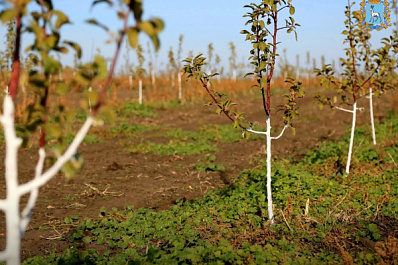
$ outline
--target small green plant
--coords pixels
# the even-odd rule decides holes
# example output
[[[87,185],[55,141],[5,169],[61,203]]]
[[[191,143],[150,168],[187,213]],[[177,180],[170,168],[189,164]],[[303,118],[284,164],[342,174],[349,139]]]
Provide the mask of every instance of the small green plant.
[[[128,152],[151,153],[170,156],[173,155],[189,155],[200,154],[204,153],[215,152],[218,150],[216,146],[209,144],[206,140],[192,141],[186,141],[176,139],[178,140],[171,140],[166,144],[158,144],[151,142],[141,143],[136,146],[127,149]]]
[[[119,112],[120,115],[130,117],[134,116],[147,117],[154,117],[156,116],[156,112],[152,109],[150,107],[133,102],[126,102],[123,107],[119,108],[118,112]]]
[[[217,164],[215,162],[216,158],[217,157],[213,154],[206,156],[206,161],[204,164],[200,162],[199,162],[194,165],[194,169],[201,171],[216,171],[225,170],[225,168],[223,165]]]

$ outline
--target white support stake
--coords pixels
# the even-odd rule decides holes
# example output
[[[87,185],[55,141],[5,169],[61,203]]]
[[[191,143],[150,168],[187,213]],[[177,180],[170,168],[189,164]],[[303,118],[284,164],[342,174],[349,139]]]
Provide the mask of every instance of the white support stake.
[[[139,79],[139,103],[141,106],[143,97],[142,94],[142,81],[143,80]]]
[[[181,78],[181,74],[178,74],[178,97],[180,101],[182,98],[182,91]]]
[[[133,86],[133,80],[131,75],[129,75],[129,84],[130,90]]]

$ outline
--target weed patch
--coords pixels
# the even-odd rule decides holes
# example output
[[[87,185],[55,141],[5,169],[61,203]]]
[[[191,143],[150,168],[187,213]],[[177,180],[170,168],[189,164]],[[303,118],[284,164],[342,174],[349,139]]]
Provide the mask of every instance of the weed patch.
[[[158,144],[151,142],[141,143],[136,146],[127,149],[128,152],[152,153],[163,155],[190,155],[214,152],[218,151],[217,147],[208,143],[206,140],[192,141],[170,140],[168,144]]]

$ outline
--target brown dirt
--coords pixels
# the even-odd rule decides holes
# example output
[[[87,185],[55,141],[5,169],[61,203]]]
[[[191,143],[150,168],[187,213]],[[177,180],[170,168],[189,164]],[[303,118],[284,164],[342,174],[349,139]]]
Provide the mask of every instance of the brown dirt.
[[[227,186],[234,181],[239,172],[245,168],[252,168],[259,165],[259,159],[265,156],[265,141],[242,141],[234,143],[217,143],[219,151],[215,153],[217,158],[216,162],[224,165],[227,170],[216,172],[200,172],[193,169],[193,165],[204,158],[205,154],[184,156],[167,156],[126,152],[124,148],[151,138],[151,134],[142,134],[142,138],[137,139],[120,136],[109,138],[102,142],[93,144],[83,143],[79,150],[85,161],[84,169],[71,179],[67,180],[59,174],[42,188],[28,229],[23,238],[22,249],[22,260],[37,255],[46,255],[52,248],[60,252],[70,246],[67,240],[56,240],[67,236],[68,226],[62,224],[63,218],[75,216],[96,218],[102,205],[109,211],[112,207],[122,208],[131,204],[136,208],[143,207],[157,209],[166,209],[175,204],[176,199],[189,199],[200,197],[210,189]],[[293,136],[289,130],[280,140],[274,141],[273,156],[293,158],[297,161],[304,156],[307,150],[318,147],[319,143],[335,139],[347,132],[346,128],[351,124],[350,114],[326,108],[322,111],[313,102],[313,93],[309,93],[304,99],[299,102],[301,117],[294,123],[298,134]],[[198,130],[203,124],[227,124],[228,120],[215,114],[212,107],[206,109],[201,102],[194,104],[185,104],[171,109],[159,110],[156,118],[146,118],[138,117],[130,121],[131,125],[141,123],[181,128],[185,130]],[[34,173],[34,168],[37,158],[37,151],[32,148],[19,150],[19,174],[21,183],[30,180]],[[238,98],[239,110],[247,113],[250,120],[264,122],[264,115],[259,96],[246,95]],[[384,119],[387,112],[395,107],[388,95],[375,100],[376,121]],[[0,249],[4,249],[5,239],[4,214],[0,218]],[[368,124],[368,112],[365,111],[358,116],[358,125]],[[132,98],[132,91],[119,91],[119,97],[128,100]],[[276,122],[280,113],[276,113],[273,125],[277,132],[284,124]],[[5,194],[4,178],[0,178],[0,194]],[[97,134],[106,134],[106,126],[102,129],[94,129]],[[4,157],[4,146],[0,146],[0,157]],[[157,136],[159,142],[169,141],[163,137]],[[0,171],[4,173],[4,165],[0,165]],[[367,108],[365,99],[361,104]],[[274,102],[276,106],[282,102]]]

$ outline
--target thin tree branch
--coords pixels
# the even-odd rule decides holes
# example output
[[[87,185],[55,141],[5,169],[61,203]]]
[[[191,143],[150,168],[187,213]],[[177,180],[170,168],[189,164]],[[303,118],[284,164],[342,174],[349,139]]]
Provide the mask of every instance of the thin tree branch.
[[[371,77],[372,78],[375,73],[375,72],[374,70],[370,76],[369,74],[369,77],[364,81],[363,82],[361,85],[361,87],[365,85],[366,83],[370,81]]]
[[[279,28],[276,30],[282,30],[288,28],[292,28],[288,26],[284,26],[284,27]]]
[[[118,59],[122,44],[127,31],[128,25],[129,14],[131,13],[131,9],[130,7],[128,11],[124,14],[125,16],[123,30],[117,43],[117,47],[112,62],[109,73],[104,86],[100,92],[98,97],[98,101],[96,105],[93,109],[92,115],[95,116],[98,114],[98,111],[102,105],[104,100],[105,96],[107,90],[110,86],[114,72],[116,67],[117,59]]]
[[[79,146],[88,132],[90,128],[95,122],[94,117],[89,116],[76,135],[74,139],[68,148],[63,155],[59,157],[55,163],[43,174],[39,177],[19,186],[17,191],[21,196],[29,192],[33,189],[37,188],[43,185],[48,182],[51,178],[55,176],[64,164],[69,161],[76,152]]]
[[[214,95],[209,89],[207,83],[204,79],[201,78],[200,80],[203,86],[216,104],[218,104],[219,103],[215,96]],[[225,110],[225,109],[218,106],[226,116],[229,119],[233,122],[236,120],[230,116]],[[247,129],[241,125],[238,125],[243,129]]]
[[[285,6],[281,8],[278,10],[276,11],[279,12],[284,9],[290,6],[288,5],[286,6]]]
[[[26,230],[30,220],[31,215],[35,206],[38,196],[39,192],[39,188],[36,188],[31,191],[29,199],[27,204],[21,213],[21,216],[20,229],[22,235]],[[36,166],[35,174],[35,178],[33,179],[38,179],[42,174],[43,169],[46,155],[45,153],[45,149],[40,147],[39,152],[39,158],[38,162]]]
[[[283,134],[285,131],[288,126],[289,128],[289,125],[285,125],[282,131],[279,135],[275,137],[271,137],[272,140],[276,140],[280,138]]]
[[[355,112],[352,110],[350,110],[342,108],[335,106],[333,106],[333,108],[343,111],[351,113]]]
[[[260,131],[256,131],[251,129],[246,129],[246,131],[256,134],[263,135],[267,135],[267,132]]]

